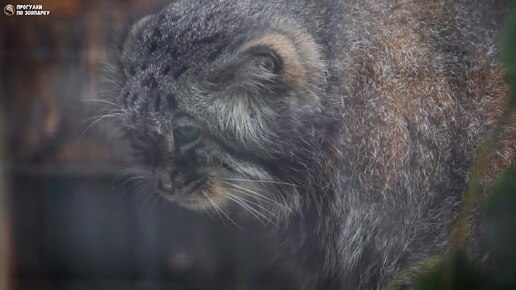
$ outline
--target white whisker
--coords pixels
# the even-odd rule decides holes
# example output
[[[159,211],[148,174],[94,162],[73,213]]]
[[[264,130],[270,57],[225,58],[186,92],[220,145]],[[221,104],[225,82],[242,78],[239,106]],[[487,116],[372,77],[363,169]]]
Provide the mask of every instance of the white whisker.
[[[121,105],[105,100],[99,99],[83,99],[80,101],[85,102],[92,102],[105,103],[116,106],[121,108]]]
[[[201,192],[210,202],[216,210],[217,213],[221,213],[230,221],[238,228],[241,230],[243,230],[240,226],[223,211],[204,191],[201,191]],[[222,216],[221,219],[223,222]],[[219,215],[220,217],[220,214]]]
[[[238,198],[234,195],[228,194],[230,193],[225,192],[224,195],[225,197],[239,205],[253,216],[261,223],[265,225],[267,224],[262,220],[262,218],[268,221],[270,220],[264,215],[253,208],[244,201],[243,200]],[[260,216],[262,217],[261,219]]]
[[[110,114],[100,115],[91,117],[81,122],[84,123],[85,123],[91,120],[97,119],[99,118],[110,117],[114,117],[112,118],[122,116],[125,114],[121,113],[112,113]]]
[[[80,135],[77,142],[80,142],[84,134],[93,126],[100,121],[108,117],[110,117],[110,115],[104,115],[97,119],[88,126]]]
[[[251,205],[255,205],[264,210],[272,215],[273,215],[271,211],[267,210],[266,208],[259,204],[250,200],[238,197],[237,195],[232,194],[228,192],[225,192],[224,195],[229,199],[233,201],[241,206],[260,221],[261,223],[265,225],[265,224],[263,220],[259,218],[262,217],[265,221],[274,225],[278,228],[278,224],[255,208]]]
[[[227,182],[223,180],[219,180],[229,185],[247,192],[248,195],[253,196],[257,198],[262,198],[268,201],[273,204],[278,206],[290,210],[282,204],[277,201],[270,198],[264,195],[250,189],[237,185],[233,183]],[[245,194],[244,192],[241,193]]]
[[[221,180],[233,181],[252,182],[265,183],[278,184],[291,186],[296,187],[297,185],[291,183],[281,182],[269,180],[259,180],[247,179],[229,178],[218,178]]]

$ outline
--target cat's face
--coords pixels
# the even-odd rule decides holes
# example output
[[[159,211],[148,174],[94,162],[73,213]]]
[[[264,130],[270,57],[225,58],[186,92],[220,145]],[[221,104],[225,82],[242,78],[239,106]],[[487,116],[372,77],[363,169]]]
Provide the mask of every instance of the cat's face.
[[[250,29],[260,25],[247,19],[237,26],[238,19],[229,18],[226,22],[220,23],[221,12],[192,7],[188,16],[171,6],[159,14],[146,17],[135,24],[125,42],[121,56],[122,80],[118,100],[123,109],[122,123],[132,142],[140,170],[155,190],[166,198],[189,208],[221,208],[236,204],[259,218],[270,212],[295,206],[297,182],[291,173],[303,171],[307,165],[317,143],[317,128],[321,116],[320,91],[323,81],[323,66],[317,48],[309,36],[286,23],[275,24],[274,28]]]

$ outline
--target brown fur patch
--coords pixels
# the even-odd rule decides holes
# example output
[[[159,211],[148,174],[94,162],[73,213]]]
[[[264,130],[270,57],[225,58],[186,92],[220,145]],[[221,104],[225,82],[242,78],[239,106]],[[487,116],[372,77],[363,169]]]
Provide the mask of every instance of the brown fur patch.
[[[355,73],[359,76],[354,86],[354,94],[363,97],[353,105],[358,107],[349,125],[351,130],[368,141],[362,145],[369,154],[365,170],[378,177],[379,183],[388,186],[401,169],[407,166],[407,151],[418,152],[420,164],[418,170],[424,179],[436,167],[441,153],[446,148],[446,137],[452,139],[451,133],[465,136],[462,152],[474,152],[485,133],[492,128],[499,118],[507,100],[507,88],[503,79],[503,73],[495,60],[484,51],[479,51],[478,56],[472,56],[477,65],[469,69],[465,64],[437,52],[435,41],[439,32],[452,39],[455,32],[460,34],[460,24],[453,21],[456,11],[440,2],[423,4],[416,1],[396,1],[395,5],[381,4],[366,1],[364,5],[370,4],[370,8],[362,11],[363,15],[354,15],[358,19],[379,19],[365,24],[363,30],[375,33],[365,36],[365,43],[359,42],[350,53],[356,66]],[[514,163],[516,154],[516,131],[514,121],[509,128],[493,162],[493,173]],[[444,18],[448,23],[445,31],[439,31],[439,27],[435,28],[435,23],[441,23]],[[443,148],[431,148],[436,137],[445,138],[435,143]]]
[[[468,80],[470,85],[470,89],[478,98],[482,98],[482,107],[486,116],[486,124],[490,127],[494,127],[498,122],[504,111],[507,109],[510,95],[508,86],[505,82],[503,69],[489,62],[486,51],[478,51],[479,67],[471,73]],[[516,114],[513,113],[509,119],[503,133],[492,159],[488,174],[488,179],[492,179],[512,165],[516,163]]]

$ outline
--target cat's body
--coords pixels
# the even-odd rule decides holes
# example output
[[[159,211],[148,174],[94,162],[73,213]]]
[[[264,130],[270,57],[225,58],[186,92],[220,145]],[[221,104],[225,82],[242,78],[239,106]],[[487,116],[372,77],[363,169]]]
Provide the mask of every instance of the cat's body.
[[[506,6],[502,1],[388,1],[374,0],[352,1],[250,1],[246,0],[186,1],[175,2],[159,13],[146,17],[134,26],[124,44],[121,57],[120,93],[117,100],[122,107],[120,120],[146,157],[140,160],[141,168],[164,196],[187,207],[221,209],[234,220],[241,221],[242,212],[271,226],[282,241],[282,251],[304,272],[302,289],[379,289],[402,268],[429,256],[442,253],[447,247],[451,226],[461,206],[461,198],[477,148],[499,116],[507,95],[501,70],[496,60],[496,41]],[[493,163],[493,172],[514,162],[514,144],[507,141]]]

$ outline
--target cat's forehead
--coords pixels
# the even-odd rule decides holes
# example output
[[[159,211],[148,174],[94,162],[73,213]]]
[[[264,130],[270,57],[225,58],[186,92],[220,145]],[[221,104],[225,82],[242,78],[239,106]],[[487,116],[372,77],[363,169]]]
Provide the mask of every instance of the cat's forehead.
[[[201,84],[191,72],[186,72],[178,79],[172,79],[175,77],[168,75],[163,75],[163,66],[151,64],[148,68],[129,79],[121,89],[119,97],[119,101],[126,114],[125,123],[131,127],[145,127],[157,132],[164,126],[169,126],[173,123],[177,125],[184,121],[189,122],[193,120],[202,121],[204,118],[202,112],[209,102],[210,94],[199,90]]]
[[[124,50],[124,58],[126,62],[138,65],[147,65],[151,63],[167,63],[171,68],[173,74],[188,67],[194,68],[204,66],[208,64],[230,52],[232,47],[236,47],[241,42],[245,35],[244,30],[245,23],[237,17],[232,17],[230,12],[214,7],[209,7],[205,4],[196,6],[177,8],[173,5],[155,15],[149,16],[147,20],[132,38],[134,38]]]

